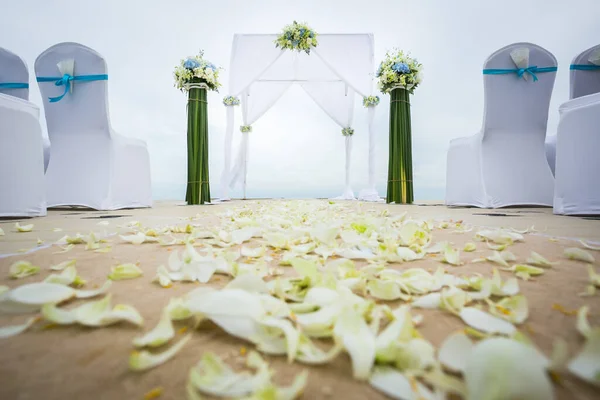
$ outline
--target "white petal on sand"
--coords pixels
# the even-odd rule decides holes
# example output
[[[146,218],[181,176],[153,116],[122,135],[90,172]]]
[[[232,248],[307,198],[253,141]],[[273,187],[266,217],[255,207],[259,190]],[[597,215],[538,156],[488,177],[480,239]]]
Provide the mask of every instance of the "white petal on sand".
[[[553,387],[546,370],[546,365],[534,348],[514,340],[503,338],[488,338],[476,344],[468,358],[464,374],[467,387],[468,399],[517,399],[540,400],[551,400],[555,399]]]
[[[143,346],[156,347],[165,344],[175,336],[175,331],[172,324],[171,319],[167,310],[164,310],[160,320],[154,329],[153,329],[142,336],[133,339],[133,345],[137,347],[145,347]]]
[[[415,380],[417,392],[413,391],[413,386],[407,377],[395,369],[387,367],[376,367],[371,375],[369,382],[373,387],[393,399],[402,400],[434,400],[435,398],[434,394],[426,387]]]
[[[76,290],[60,284],[48,283],[41,282],[39,283],[33,283],[20,286],[7,293],[7,299],[19,303],[29,305],[38,305],[40,306],[47,303],[59,303],[76,296]]]
[[[460,312],[460,316],[463,321],[464,322],[471,327],[486,333],[497,333],[509,335],[513,334],[516,330],[513,324],[502,319],[498,318],[478,309],[471,307],[465,307]]]
[[[25,324],[20,325],[6,326],[0,327],[0,339],[8,338],[9,337],[18,335],[25,331],[40,318],[34,317],[28,320]]]
[[[166,362],[175,356],[185,345],[191,338],[191,334],[189,334],[168,349],[161,353],[153,353],[143,350],[139,352],[135,351],[130,355],[129,362],[129,368],[134,371],[144,371],[153,368]]]
[[[600,329],[595,329],[588,337],[582,349],[575,358],[570,361],[567,368],[572,373],[578,377],[597,386],[600,386]]]
[[[581,261],[589,263],[594,263],[595,261],[594,257],[588,252],[579,248],[568,248],[564,250],[564,255],[568,258],[574,260]]]
[[[449,370],[455,372],[464,372],[467,360],[473,348],[473,343],[468,336],[461,332],[457,332],[447,337],[441,345],[439,350],[438,357],[443,366]]]
[[[412,306],[417,308],[438,309],[441,305],[441,293],[431,293],[426,295],[419,298],[412,303]]]

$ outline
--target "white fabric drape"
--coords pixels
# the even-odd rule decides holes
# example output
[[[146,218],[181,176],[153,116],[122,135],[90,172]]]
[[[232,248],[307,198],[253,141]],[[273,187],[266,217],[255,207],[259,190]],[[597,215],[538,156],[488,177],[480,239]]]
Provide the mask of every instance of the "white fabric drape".
[[[227,119],[225,135],[224,146],[224,166],[221,177],[221,200],[223,201],[230,200],[229,195],[229,184],[231,165],[231,154],[232,150],[231,145],[232,141],[235,118],[234,106],[226,106],[226,119]]]
[[[351,127],[352,125],[354,108],[354,89],[350,87],[344,82],[309,82],[300,84],[302,87],[321,109],[329,116],[342,128]],[[352,137],[347,135],[345,142],[345,185],[343,194],[336,199],[352,200],[356,199],[351,188],[350,176]]]
[[[376,146],[374,125],[375,107],[368,107],[368,122],[369,142],[368,165],[368,187],[360,192],[358,200],[372,202],[384,201],[379,195],[376,188],[375,170]]]
[[[319,45],[308,54],[278,49],[273,44],[278,35],[245,35],[235,34],[233,44],[230,72],[230,95],[242,94],[242,111],[244,125],[251,125],[267,111],[276,102],[292,83],[298,82],[323,110],[342,127],[351,127],[354,107],[354,95],[356,91],[364,96],[370,94],[372,89],[373,55],[373,38],[372,34],[328,35],[319,35]],[[228,189],[243,181],[245,197],[249,142],[249,134],[243,132],[233,169],[230,170],[232,138],[228,132],[233,132],[234,118],[228,112],[225,142],[225,154],[224,171],[222,175],[222,199],[228,199]],[[351,136],[346,141],[346,183],[343,197],[355,199],[350,186]]]

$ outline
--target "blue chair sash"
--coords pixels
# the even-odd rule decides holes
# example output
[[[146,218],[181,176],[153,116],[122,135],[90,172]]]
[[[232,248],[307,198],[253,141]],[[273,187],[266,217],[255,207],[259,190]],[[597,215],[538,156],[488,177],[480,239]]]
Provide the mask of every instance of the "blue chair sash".
[[[574,64],[570,65],[570,70],[575,70],[594,71],[600,71],[600,65],[588,64]]]
[[[69,91],[71,82],[76,81],[89,81],[108,80],[108,75],[104,74],[92,75],[85,75],[73,76],[65,73],[62,77],[37,77],[37,82],[53,82],[57,86],[65,86],[63,94],[59,96],[55,97],[49,97],[49,100],[51,103],[60,101]]]
[[[0,90],[3,89],[27,89],[29,88],[29,84],[27,83],[18,83],[6,82],[4,83],[0,83]]]
[[[515,73],[519,78],[523,77],[525,73],[530,74],[533,78],[534,82],[538,80],[536,73],[554,72],[557,71],[557,67],[543,67],[531,66],[526,68],[504,69],[484,69],[483,72],[484,75],[493,75],[508,74]]]

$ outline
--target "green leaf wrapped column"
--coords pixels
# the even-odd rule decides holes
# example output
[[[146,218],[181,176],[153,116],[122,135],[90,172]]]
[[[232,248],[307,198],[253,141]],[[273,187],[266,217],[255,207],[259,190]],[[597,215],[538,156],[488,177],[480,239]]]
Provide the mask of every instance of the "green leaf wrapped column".
[[[387,195],[386,199],[387,203],[412,204],[414,199],[413,194],[412,157],[411,123],[410,108],[410,95],[407,89],[398,88],[391,90],[390,111],[390,116],[389,159],[388,172]]]
[[[188,103],[187,107],[188,119],[187,138],[188,160],[188,179],[186,193],[186,200],[188,205],[204,204],[206,202],[210,202],[209,169],[208,152],[208,122],[207,99],[207,92],[206,88],[197,88],[199,81],[192,83],[188,93]]]

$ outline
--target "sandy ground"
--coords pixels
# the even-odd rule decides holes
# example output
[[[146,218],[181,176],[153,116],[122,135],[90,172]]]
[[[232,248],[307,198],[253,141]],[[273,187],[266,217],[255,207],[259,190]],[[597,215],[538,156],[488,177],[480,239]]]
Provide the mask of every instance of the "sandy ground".
[[[0,258],[0,284],[12,287],[42,280],[50,274],[49,266],[75,257],[79,275],[87,279],[89,288],[103,284],[111,267],[119,263],[138,262],[145,274],[140,278],[115,282],[110,289],[114,304],[125,303],[133,306],[145,317],[144,329],[122,323],[105,328],[95,329],[74,326],[52,327],[42,320],[23,334],[0,341],[0,399],[144,399],[144,394],[156,387],[162,387],[161,399],[185,399],[185,385],[190,368],[197,363],[205,351],[211,351],[229,360],[236,360],[242,347],[251,349],[251,345],[228,335],[210,323],[202,324],[182,351],[168,363],[146,372],[130,372],[127,363],[132,339],[155,326],[162,310],[171,297],[180,296],[197,287],[197,283],[176,283],[172,288],[164,289],[152,283],[158,265],[165,264],[172,249],[155,244],[132,245],[121,242],[117,236],[108,236],[114,246],[111,253],[102,254],[86,251],[81,245],[67,253],[55,254],[59,249],[52,247],[29,253]],[[525,241],[509,248],[523,263],[532,250],[561,263],[540,276],[528,281],[519,280],[521,291],[529,301],[529,318],[520,328],[549,356],[554,338],[561,337],[567,341],[572,356],[582,347],[583,339],[575,328],[575,316],[556,311],[552,305],[559,304],[567,310],[575,310],[586,304],[590,306],[590,324],[600,326],[600,293],[593,297],[580,297],[588,282],[587,265],[581,262],[566,260],[562,254],[564,248],[576,246],[576,242],[568,239],[550,240],[548,236],[584,238],[588,240],[600,240],[600,221],[552,216],[548,209],[514,209],[491,212],[520,215],[520,217],[494,217],[475,215],[490,212],[475,209],[448,209],[444,207],[407,207],[374,205],[379,208],[388,208],[392,214],[408,210],[411,215],[440,219],[445,218],[462,219],[471,224],[490,226],[512,226],[521,229],[534,225],[539,229],[545,229],[544,235],[525,235]],[[202,218],[193,222],[212,226],[219,221],[212,215],[216,209],[240,205],[236,202],[206,207],[182,207],[171,204],[159,204],[154,210],[125,210],[109,213],[66,210],[52,211],[50,217],[23,222],[37,225],[32,233],[14,233],[14,221],[2,221],[0,225],[7,234],[0,238],[0,254],[33,247],[38,237],[50,243],[67,234],[95,232],[112,234],[117,230],[116,226],[135,219],[147,226],[185,224],[179,217],[203,214]],[[333,363],[318,367],[287,363],[283,357],[266,357],[276,371],[274,379],[279,384],[290,383],[296,373],[307,367],[310,377],[303,399],[386,399],[366,383],[353,380],[349,358],[343,353]],[[451,333],[463,328],[464,324],[456,317],[437,310],[415,310],[412,314],[423,314],[425,318],[419,331],[437,347]],[[555,385],[558,399],[598,399],[598,389],[564,373],[562,385]],[[28,260],[42,268],[41,274],[17,280],[8,279],[8,267],[17,260]],[[473,239],[474,232],[459,234],[435,229],[433,242],[449,240],[460,248]],[[486,262],[446,268],[453,274],[460,275],[476,272],[491,276],[492,264]],[[417,261],[389,266],[398,270],[420,267],[434,271],[440,264],[436,256]],[[464,262],[492,253],[483,242],[477,242],[477,252],[461,254]],[[0,326],[23,323],[29,316],[0,315]],[[209,283],[216,287],[223,287],[231,278],[217,275]],[[127,215],[117,219],[88,219],[100,215]],[[600,270],[600,252],[589,251],[596,257],[595,269]],[[500,272],[504,280],[511,276],[511,272]],[[109,221],[109,226],[98,226],[98,221]],[[52,232],[55,227],[64,228],[63,232]],[[184,327],[186,323],[176,323],[176,329]],[[66,307],[77,306],[75,300]]]

